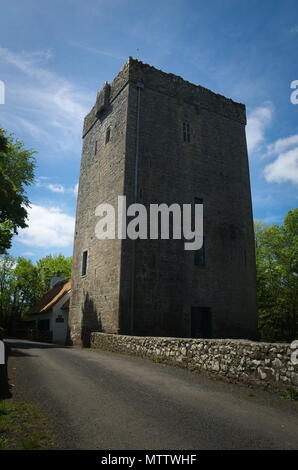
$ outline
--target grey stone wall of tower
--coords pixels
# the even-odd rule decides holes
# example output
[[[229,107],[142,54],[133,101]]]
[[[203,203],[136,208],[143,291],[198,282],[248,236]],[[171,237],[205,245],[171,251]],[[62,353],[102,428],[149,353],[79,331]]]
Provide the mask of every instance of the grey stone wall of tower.
[[[73,342],[82,341],[87,345],[91,331],[139,335],[189,337],[201,335],[217,338],[257,338],[257,320],[254,239],[248,161],[245,128],[246,121],[245,106],[217,94],[130,58],[111,84],[106,84],[98,94],[95,105],[84,120],[83,145],[75,231],[73,275],[73,292],[70,307],[71,335]],[[126,195],[128,204],[136,201],[148,207],[150,203],[193,203],[196,197],[204,202],[204,242],[205,260],[203,265],[196,265],[194,252],[184,250],[184,240],[98,240],[95,236],[95,209],[102,201],[117,205],[117,195]],[[82,275],[82,259],[84,251],[88,251],[88,263],[86,275]],[[135,186],[136,154],[138,154],[137,187]],[[185,125],[189,136],[185,137]]]

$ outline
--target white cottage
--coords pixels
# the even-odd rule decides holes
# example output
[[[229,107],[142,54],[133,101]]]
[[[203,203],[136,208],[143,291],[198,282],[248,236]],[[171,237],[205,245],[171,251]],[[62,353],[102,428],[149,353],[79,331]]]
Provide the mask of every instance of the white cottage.
[[[50,290],[32,307],[28,313],[28,320],[32,323],[34,322],[37,329],[41,331],[52,331],[53,343],[62,344],[66,343],[68,332],[68,318],[69,302],[71,291],[71,280],[61,280],[61,278],[56,278],[52,280]]]

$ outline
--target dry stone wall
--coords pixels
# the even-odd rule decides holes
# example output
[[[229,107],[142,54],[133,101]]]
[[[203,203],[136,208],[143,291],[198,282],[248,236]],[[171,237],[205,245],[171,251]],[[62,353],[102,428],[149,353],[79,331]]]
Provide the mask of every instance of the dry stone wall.
[[[91,334],[91,344],[92,348],[98,348],[115,352],[132,354],[154,360],[172,364],[198,371],[204,371],[208,373],[230,381],[254,385],[262,385],[269,388],[278,389],[293,387],[298,391],[298,365],[294,365],[291,359],[293,352],[289,344],[255,342],[244,340],[216,339],[190,339],[130,336],[109,334],[96,332]]]

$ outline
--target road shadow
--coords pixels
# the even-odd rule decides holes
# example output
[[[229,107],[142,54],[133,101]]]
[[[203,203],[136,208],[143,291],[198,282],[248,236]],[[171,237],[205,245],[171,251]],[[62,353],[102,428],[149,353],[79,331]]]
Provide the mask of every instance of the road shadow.
[[[66,346],[47,343],[42,343],[30,341],[14,339],[12,338],[9,343],[8,343],[11,348],[14,348],[19,350],[28,349],[57,349],[66,348],[64,347]]]
[[[36,355],[34,355],[18,350],[13,348],[10,350],[9,357],[36,357]]]

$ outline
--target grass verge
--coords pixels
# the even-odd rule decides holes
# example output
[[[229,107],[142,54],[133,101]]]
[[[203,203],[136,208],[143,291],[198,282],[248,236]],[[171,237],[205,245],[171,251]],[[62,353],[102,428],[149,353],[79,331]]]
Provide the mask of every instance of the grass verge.
[[[6,400],[0,400],[0,450],[39,450],[53,448],[54,443],[52,439],[50,427],[48,421],[35,404],[22,402],[16,402],[11,399]]]

